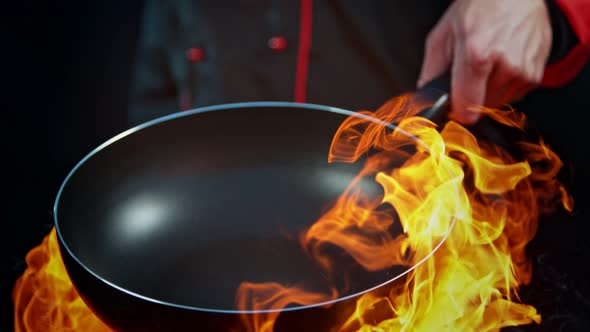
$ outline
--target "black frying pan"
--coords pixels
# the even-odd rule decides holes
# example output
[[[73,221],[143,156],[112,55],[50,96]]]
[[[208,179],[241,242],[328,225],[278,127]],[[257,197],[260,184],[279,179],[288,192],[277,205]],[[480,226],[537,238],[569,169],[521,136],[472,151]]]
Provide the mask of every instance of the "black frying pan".
[[[60,188],[55,205],[55,223],[63,259],[71,280],[81,296],[98,317],[114,329],[126,331],[221,331],[238,328],[238,312],[234,304],[236,288],[243,281],[259,282],[274,281],[285,284],[298,284],[320,291],[327,290],[326,278],[302,251],[294,237],[304,228],[311,225],[341,193],[361,168],[362,164],[327,163],[327,156],[334,133],[345,118],[356,113],[324,106],[277,102],[256,102],[214,106],[171,115],[131,129],[106,142],[83,159],[70,173]],[[361,294],[390,282],[407,272],[408,268],[395,267],[384,271],[353,273],[349,288],[327,309],[324,302],[305,307],[292,305],[280,315],[276,330],[325,331],[336,322]],[[379,189],[368,186],[367,194],[380,195]]]

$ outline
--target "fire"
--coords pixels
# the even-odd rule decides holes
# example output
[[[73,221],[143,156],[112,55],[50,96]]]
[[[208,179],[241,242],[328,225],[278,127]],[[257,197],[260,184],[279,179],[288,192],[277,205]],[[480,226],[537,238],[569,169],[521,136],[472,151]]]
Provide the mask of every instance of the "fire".
[[[13,291],[15,332],[44,332],[49,331],[72,332],[86,331],[91,332],[105,332],[110,331],[86,306],[73,287],[63,264],[60,253],[55,229],[51,230],[40,245],[31,250],[26,256],[27,268],[23,275],[17,281]]]
[[[540,215],[551,211],[559,204],[571,211],[573,202],[556,177],[562,165],[557,155],[541,141],[515,143],[522,155],[517,158],[499,147],[478,138],[465,128],[452,121],[440,128],[426,119],[414,115],[426,106],[409,94],[391,100],[375,112],[361,111],[362,117],[348,117],[335,134],[329,156],[329,162],[355,162],[365,157],[364,168],[331,208],[300,236],[302,248],[316,261],[329,280],[347,274],[335,266],[334,251],[326,249],[337,247],[367,271],[378,271],[397,266],[407,268],[404,277],[379,289],[361,296],[333,330],[350,331],[497,331],[504,327],[541,322],[541,317],[534,307],[518,300],[517,289],[531,279],[531,265],[525,251],[527,243],[534,237]],[[15,332],[58,331],[110,331],[85,305],[71,284],[60,256],[56,234],[53,229],[42,243],[27,254],[28,268],[17,282],[13,291]],[[254,283],[243,281],[235,296],[238,309],[257,312],[242,315],[242,330],[272,332],[281,310],[290,305],[309,305],[337,300],[348,289],[334,287],[325,293],[311,292],[302,285],[283,285],[276,283]],[[506,126],[523,128],[526,119],[518,112],[480,108],[485,115]],[[361,184],[368,179],[383,189],[379,197],[367,196]],[[382,123],[398,123],[397,128],[386,127]],[[391,230],[396,227],[402,231],[397,234]]]
[[[533,271],[525,251],[527,243],[534,237],[540,213],[551,211],[559,203],[571,211],[573,201],[556,177],[562,165],[558,156],[543,143],[518,142],[523,157],[518,160],[503,149],[479,139],[458,123],[450,121],[442,128],[423,118],[414,115],[425,106],[413,102],[410,95],[394,98],[374,113],[365,111],[361,114],[389,123],[400,123],[395,130],[362,117],[349,117],[340,127],[334,138],[329,158],[331,162],[353,162],[366,155],[365,167],[332,208],[300,236],[302,246],[330,276],[343,271],[335,271],[334,259],[325,248],[336,246],[343,250],[368,271],[377,271],[396,266],[406,266],[411,270],[400,283],[392,283],[384,296],[371,291],[358,299],[352,315],[343,318],[338,331],[498,331],[504,327],[541,322],[541,317],[534,307],[520,302],[517,293],[519,286],[529,282]],[[253,284],[244,283],[236,296],[241,309],[280,309],[289,304],[308,305],[304,299],[327,294],[316,294],[301,288],[286,287],[272,283]],[[520,112],[480,108],[481,112],[501,124],[522,129],[526,120]],[[271,331],[278,315],[259,315],[244,321],[249,331]],[[371,198],[364,194],[359,183],[366,178],[372,179],[384,189],[381,197]],[[390,229],[397,224],[403,228],[402,235],[393,235]],[[241,301],[246,293],[258,300],[247,303]],[[267,301],[271,298],[281,298],[281,301]]]
[[[299,287],[286,287],[280,284],[272,282],[268,283],[255,283],[243,282],[240,286],[237,292],[238,308],[249,308],[256,311],[265,310],[272,308],[276,308],[281,309],[292,303],[297,303],[303,305],[309,305],[328,301],[336,298],[337,293],[334,289],[331,294],[314,293],[306,291]],[[241,315],[243,325],[247,332],[272,332],[274,327],[274,323],[280,313],[280,310],[270,312],[257,314],[252,316],[245,314]]]

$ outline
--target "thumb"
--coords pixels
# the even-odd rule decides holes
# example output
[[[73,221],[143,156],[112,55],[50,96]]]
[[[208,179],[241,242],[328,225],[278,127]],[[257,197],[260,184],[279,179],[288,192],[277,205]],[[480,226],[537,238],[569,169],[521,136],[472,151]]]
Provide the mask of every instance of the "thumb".
[[[453,36],[451,26],[447,18],[443,17],[435,27],[429,34],[426,40],[424,57],[418,81],[416,86],[421,87],[430,81],[447,71],[452,61],[453,55]]]

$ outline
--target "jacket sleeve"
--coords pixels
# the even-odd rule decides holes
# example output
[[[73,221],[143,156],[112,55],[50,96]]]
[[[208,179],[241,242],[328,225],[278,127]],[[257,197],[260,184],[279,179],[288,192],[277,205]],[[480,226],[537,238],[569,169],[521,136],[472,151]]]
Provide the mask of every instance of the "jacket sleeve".
[[[568,49],[567,53],[557,61],[548,64],[545,70],[544,76],[541,83],[541,87],[552,88],[563,86],[575,78],[590,59],[590,0],[548,0],[552,2],[567,22],[574,38],[574,43]],[[554,43],[559,41],[554,38]]]
[[[129,91],[128,125],[133,126],[158,117],[178,110],[176,85],[170,67],[170,53],[166,43],[172,42],[170,37],[173,24],[170,11],[165,6],[166,1],[154,0],[147,0],[142,15],[139,42],[135,59],[131,84]]]

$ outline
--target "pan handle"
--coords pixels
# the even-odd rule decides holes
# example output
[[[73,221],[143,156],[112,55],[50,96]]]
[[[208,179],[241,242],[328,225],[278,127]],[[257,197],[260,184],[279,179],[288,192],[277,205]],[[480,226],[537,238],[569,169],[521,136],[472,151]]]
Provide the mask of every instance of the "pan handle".
[[[417,93],[428,93],[435,94],[433,93],[445,94],[449,94],[451,85],[451,75],[449,71],[448,71],[432,80],[417,90]]]
[[[416,97],[425,100],[432,104],[432,106],[419,112],[417,115],[428,119],[442,128],[449,121],[451,76],[450,70],[429,82],[416,91]],[[464,126],[477,136],[487,140],[510,151],[514,151],[515,147],[513,142],[525,139],[522,131],[502,125],[487,117],[481,117],[475,124]]]
[[[417,115],[428,119],[440,126],[442,126],[448,119],[448,115],[450,111],[450,93],[451,77],[450,72],[445,72],[445,73],[432,80],[420,88],[416,92],[416,97],[422,100],[426,100],[428,103],[432,103],[432,106],[420,111]]]

